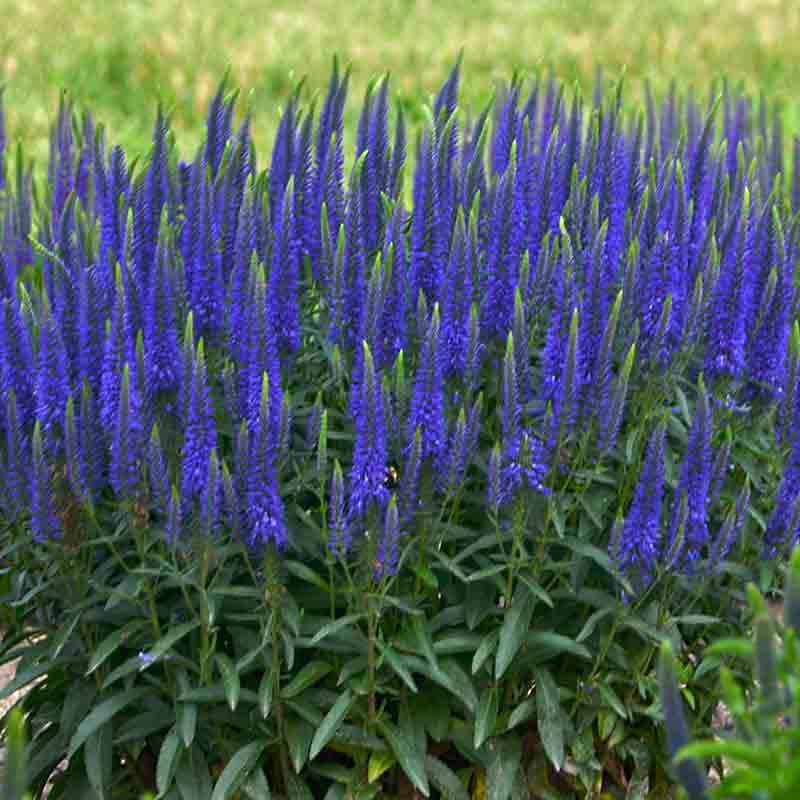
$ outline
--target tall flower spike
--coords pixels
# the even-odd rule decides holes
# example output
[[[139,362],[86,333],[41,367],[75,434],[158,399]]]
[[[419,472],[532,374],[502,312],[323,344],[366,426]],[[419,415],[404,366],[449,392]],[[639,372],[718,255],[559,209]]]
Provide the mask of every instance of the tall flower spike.
[[[626,520],[622,529],[616,555],[616,566],[631,582],[637,590],[644,590],[652,579],[652,570],[661,550],[660,534],[662,501],[664,485],[664,459],[665,425],[661,422],[651,435],[642,470]]]
[[[30,476],[30,462],[29,458],[30,448],[26,446],[18,415],[15,393],[13,389],[9,391],[6,412],[6,479],[6,512],[10,518],[16,518],[22,509],[28,505],[29,490],[31,485]]]
[[[500,470],[501,470],[502,454],[499,443],[496,443],[490,455],[487,486],[488,494],[487,500],[490,507],[496,516],[501,503]]]
[[[130,499],[139,481],[142,451],[142,428],[140,402],[137,388],[129,364],[125,363],[122,369],[122,377],[111,450],[111,483],[119,498]]]
[[[170,236],[167,226],[167,217],[165,208],[157,245],[157,255],[154,272],[151,281],[144,316],[145,376],[140,376],[148,399],[151,404],[161,392],[178,389],[181,380],[180,369],[181,360],[176,316],[171,284],[169,264],[172,258]]]
[[[127,299],[122,277],[122,269],[118,263],[116,270],[114,301],[110,325],[107,325],[99,401],[101,422],[107,431],[113,430],[117,414],[121,375],[123,363],[133,363],[134,351],[134,344],[127,307]]]
[[[344,481],[341,466],[335,459],[333,475],[331,481],[329,516],[329,526],[330,536],[328,546],[329,552],[335,555],[343,555],[349,550],[351,542],[349,530],[345,515],[344,500]]]
[[[622,367],[618,375],[613,393],[608,392],[606,402],[600,411],[600,436],[598,446],[599,452],[604,453],[611,449],[615,446],[622,420],[626,401],[629,381],[636,354],[636,346],[635,341],[629,349]]]
[[[182,473],[181,494],[185,507],[184,512],[188,513],[195,501],[199,501],[205,495],[208,475],[208,465],[211,452],[216,444],[216,433],[213,404],[210,395],[207,379],[203,339],[198,344],[193,366],[187,422],[182,451]]]
[[[468,238],[463,208],[459,208],[454,229],[451,250],[444,281],[442,303],[442,351],[443,370],[446,375],[463,374],[467,365],[469,337],[469,312],[472,301],[472,289],[474,242]]]
[[[405,215],[401,202],[397,201],[390,216],[384,238],[383,262],[389,274],[389,278],[383,310],[384,317],[382,324],[383,339],[380,363],[384,369],[393,363],[398,353],[406,345],[406,321],[408,276],[407,271],[405,235],[404,231]]]
[[[433,310],[420,356],[409,413],[409,433],[420,427],[422,431],[422,458],[430,460],[435,467],[440,467],[447,445],[444,387],[441,358],[439,351],[439,339],[440,323],[438,302]]]
[[[60,537],[61,533],[61,525],[54,512],[52,501],[52,491],[50,481],[50,466],[45,460],[42,436],[42,424],[37,420],[34,429],[32,442],[33,460],[31,492],[32,506],[31,527],[36,540],[41,542]]]
[[[264,372],[262,378],[262,386],[258,420],[252,431],[246,495],[248,514],[248,527],[247,542],[250,547],[256,549],[261,548],[271,542],[279,549],[283,549],[288,543],[288,534],[285,526],[283,503],[279,494],[275,468],[270,404],[271,394],[269,376]]]
[[[701,375],[695,414],[689,434],[688,450],[682,466],[679,487],[687,489],[688,512],[684,558],[689,562],[693,562],[700,558],[702,548],[710,542],[707,518],[707,510],[711,473],[711,463],[710,440],[713,422],[708,396]]]
[[[215,448],[212,448],[208,462],[208,471],[205,492],[201,499],[200,526],[205,536],[209,537],[217,526],[220,513],[221,480],[219,462]]]
[[[167,514],[166,536],[168,544],[172,547],[176,546],[180,540],[182,524],[182,503],[177,485],[173,484],[171,492]]]
[[[506,348],[503,365],[502,406],[502,421],[503,449],[507,453],[518,445],[520,414],[514,342],[513,334],[509,331],[507,339]]]
[[[265,371],[268,376],[271,395],[269,404],[270,418],[270,434],[277,433],[277,427],[280,416],[282,397],[280,378],[280,366],[275,335],[270,317],[271,309],[267,295],[266,277],[263,265],[259,265],[256,273],[251,304],[249,358],[244,370],[246,374],[245,399],[246,417],[252,428],[258,421],[262,396],[262,381]]]
[[[64,435],[65,465],[67,481],[73,494],[81,499],[86,494],[86,472],[82,453],[79,444],[73,397],[69,395],[67,402],[64,425]]]
[[[43,297],[43,307],[40,331],[35,390],[36,396],[36,412],[45,437],[57,426],[62,424],[69,394],[69,386],[67,357],[60,331],[51,309],[46,292]]]
[[[221,479],[224,504],[224,511],[225,523],[233,536],[236,537],[240,534],[240,508],[239,497],[234,482],[233,478],[226,463],[222,461],[222,475]]]
[[[365,514],[371,503],[375,502],[383,508],[388,500],[388,492],[384,484],[388,453],[383,400],[380,381],[375,371],[373,358],[367,342],[363,342],[364,362],[360,395],[355,422],[355,440],[351,481],[349,511],[351,518],[360,518]]]
[[[725,440],[719,449],[715,458],[711,473],[709,489],[709,499],[708,504],[710,508],[714,507],[719,500],[724,484],[728,469],[729,460],[732,448],[732,432],[729,425],[725,432]]]
[[[328,412],[326,408],[322,413],[319,430],[319,434],[317,447],[316,469],[319,476],[324,476],[327,466]]]
[[[750,500],[750,491],[749,480],[747,480],[737,500],[735,507],[731,508],[711,548],[708,563],[708,574],[718,575],[721,564],[726,558],[731,549],[740,537]]]
[[[152,430],[149,445],[148,471],[151,495],[154,507],[161,512],[166,512],[169,503],[170,487],[167,467],[160,438],[158,424],[154,423]]]
[[[300,347],[299,296],[299,252],[294,239],[295,215],[294,209],[295,197],[293,178],[290,178],[282,198],[278,199],[275,209],[276,216],[269,282],[269,307],[273,325],[273,330],[278,347],[281,351],[294,352]]]
[[[288,389],[284,391],[281,409],[278,436],[278,452],[280,458],[285,458],[288,454],[290,443],[292,415],[290,394]]]
[[[460,410],[450,442],[449,466],[444,478],[445,478],[444,491],[448,496],[453,495],[457,492],[461,485],[466,467],[469,442],[466,415],[463,406]]]
[[[379,541],[374,568],[374,576],[377,581],[396,574],[398,557],[399,519],[396,497],[393,493],[386,510],[383,538]]]
[[[16,409],[20,425],[25,426],[32,424],[36,409],[35,376],[33,352],[27,329],[21,317],[18,307],[13,299],[5,298],[0,306],[0,375],[0,398],[5,406],[12,390],[16,398]]]
[[[400,504],[401,518],[404,525],[408,523],[415,513],[419,505],[418,493],[421,467],[423,458],[422,435],[422,428],[417,427],[406,458],[400,483]]]

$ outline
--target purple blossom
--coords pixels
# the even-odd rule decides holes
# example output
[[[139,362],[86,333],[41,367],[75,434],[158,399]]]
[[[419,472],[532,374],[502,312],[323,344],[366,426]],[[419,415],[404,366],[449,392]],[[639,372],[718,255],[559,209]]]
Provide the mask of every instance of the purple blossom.
[[[112,437],[110,475],[112,486],[119,497],[125,499],[131,498],[139,482],[141,471],[143,452],[143,439],[144,433],[141,416],[141,401],[138,389],[132,375],[129,364],[125,363],[122,369],[122,376],[115,423]]]
[[[419,426],[422,433],[422,459],[430,459],[435,467],[439,468],[447,446],[447,436],[446,432],[444,387],[441,358],[439,351],[439,337],[440,325],[439,312],[437,303],[431,316],[423,346],[421,352],[409,412],[408,423],[409,439]]]
[[[180,352],[174,303],[169,274],[169,264],[172,258],[171,247],[165,227],[164,225],[158,240],[156,262],[144,314],[144,330],[145,364],[144,387],[148,400],[152,403],[161,392],[175,390],[180,386]]]
[[[664,482],[664,462],[665,426],[661,422],[651,435],[642,469],[632,502],[617,542],[616,551],[611,554],[617,569],[630,580],[639,591],[645,589],[652,579],[654,566],[661,551],[661,517]]]
[[[675,540],[678,516],[677,500],[683,490],[687,491],[688,514],[687,518],[683,551],[684,560],[690,564],[700,558],[702,550],[710,541],[707,518],[708,502],[712,467],[710,441],[713,422],[708,396],[701,378],[695,413],[689,435],[687,454],[682,464],[670,533],[670,543]]]
[[[274,461],[274,442],[276,438],[270,410],[271,396],[269,380],[265,372],[262,377],[262,385],[258,420],[251,429],[246,484],[247,518],[248,526],[246,537],[249,548],[260,549],[272,542],[279,550],[285,548],[288,543],[288,533],[285,525],[283,503],[278,490],[278,478]]]
[[[36,401],[36,415],[42,426],[42,432],[46,437],[56,428],[62,426],[69,392],[68,366],[66,353],[60,331],[45,295],[40,330],[35,389]]]
[[[468,235],[463,210],[460,208],[457,215],[450,255],[444,281],[441,314],[442,318],[441,335],[443,371],[446,376],[463,375],[466,369],[469,343],[469,317],[472,300],[472,281],[477,255],[476,231],[473,224]]]
[[[149,442],[148,461],[148,471],[151,496],[156,509],[164,513],[167,509],[170,496],[170,486],[167,466],[161,443],[157,422],[153,426]]]
[[[355,418],[355,442],[350,484],[349,512],[351,519],[361,518],[366,512],[373,501],[383,508],[389,500],[388,492],[384,484],[388,456],[383,399],[379,378],[375,371],[373,358],[368,345],[363,342],[364,364],[359,401]]]
[[[332,554],[344,554],[350,549],[351,539],[348,522],[345,514],[344,493],[344,483],[342,471],[338,459],[334,463],[334,469],[331,481],[329,513],[329,521],[328,525],[330,533],[328,548]]]
[[[393,494],[386,510],[383,536],[378,543],[374,572],[375,580],[381,580],[386,577],[394,575],[397,571],[399,528],[399,517],[396,496]]]
[[[208,475],[208,465],[211,452],[216,445],[216,428],[214,420],[214,410],[208,386],[203,342],[201,338],[194,357],[188,410],[182,450],[181,494],[184,505],[184,513],[188,513],[195,501],[202,502],[206,495]]]
[[[42,437],[41,423],[37,420],[33,433],[32,446],[33,451],[31,477],[31,504],[32,508],[31,526],[35,540],[42,542],[61,537],[61,523],[56,516],[53,504],[53,496],[50,478],[50,466],[45,459]]]

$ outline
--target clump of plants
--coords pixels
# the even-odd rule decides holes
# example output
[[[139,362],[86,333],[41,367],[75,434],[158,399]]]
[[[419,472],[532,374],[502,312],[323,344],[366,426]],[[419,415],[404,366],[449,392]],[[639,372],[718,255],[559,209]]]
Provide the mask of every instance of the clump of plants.
[[[705,106],[674,93],[637,111],[601,84],[589,102],[550,79],[512,80],[477,116],[458,110],[459,63],[433,99],[411,139],[401,110],[392,115],[388,77],[374,81],[363,102],[355,143],[342,141],[348,74],[336,66],[321,101],[306,107],[300,89],[288,99],[267,164],[260,167],[250,114],[234,124],[236,94],[222,84],[210,107],[205,142],[189,161],[181,159],[165,113],[158,109],[150,153],[131,160],[92,119],[63,100],[52,132],[47,181],[38,182],[20,144],[13,153],[0,133],[0,591],[2,595],[1,662],[19,659],[15,679],[0,696],[28,687],[17,704],[28,720],[26,781],[37,798],[51,779],[53,797],[269,798],[522,797],[666,797],[670,784],[662,739],[656,661],[663,639],[698,655],[711,635],[733,634],[748,579],[768,589],[800,522],[800,331],[795,269],[800,241],[800,172],[788,181],[778,114],[723,86]],[[717,686],[710,669],[697,669],[685,690],[701,726],[710,724]]]
[[[732,718],[731,730],[716,731],[716,738],[691,742],[679,689],[675,659],[668,641],[661,647],[660,676],[668,745],[675,758],[677,776],[692,800],[707,798],[758,798],[762,800],[791,799],[800,793],[800,728],[798,724],[798,688],[800,684],[800,655],[797,650],[800,630],[800,549],[795,549],[788,572],[783,618],[776,621],[757,588],[752,584],[748,587],[751,610],[754,618],[752,638],[733,638],[716,641],[706,651],[707,659],[728,660],[730,665],[721,666],[721,696]],[[702,763],[711,759],[721,780],[710,787]],[[737,663],[739,681],[730,667]]]

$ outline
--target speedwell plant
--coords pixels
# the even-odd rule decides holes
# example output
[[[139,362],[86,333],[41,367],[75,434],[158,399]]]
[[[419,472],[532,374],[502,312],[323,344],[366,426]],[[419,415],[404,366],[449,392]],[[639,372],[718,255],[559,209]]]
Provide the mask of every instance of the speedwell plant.
[[[458,109],[458,64],[410,137],[402,113],[392,114],[388,77],[373,82],[364,99],[355,143],[342,141],[348,74],[335,67],[322,101],[305,108],[299,89],[287,101],[267,165],[259,166],[249,113],[234,126],[235,98],[223,83],[210,107],[205,144],[188,160],[180,159],[167,116],[159,109],[147,157],[131,160],[92,119],[63,100],[52,133],[47,182],[38,183],[20,145],[13,153],[0,124],[0,469],[2,662],[20,659],[2,698],[19,688],[29,736],[24,779],[35,797],[109,798],[153,793],[171,800],[242,798],[542,797],[663,796],[669,791],[655,666],[662,639],[698,658],[709,636],[735,632],[746,580],[768,588],[800,522],[800,333],[795,269],[800,243],[800,172],[789,181],[779,115],[724,85],[705,105],[674,92],[638,112],[600,85],[589,103],[547,78],[528,86],[517,76],[476,116]],[[683,691],[701,725],[710,724],[716,680],[698,669]]]

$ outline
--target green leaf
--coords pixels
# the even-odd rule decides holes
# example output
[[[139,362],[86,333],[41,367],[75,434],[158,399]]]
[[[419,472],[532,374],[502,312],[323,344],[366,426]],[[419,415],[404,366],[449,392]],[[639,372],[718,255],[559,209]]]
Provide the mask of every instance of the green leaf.
[[[425,693],[409,699],[409,709],[412,716],[421,722],[423,727],[435,741],[442,742],[447,738],[451,719],[451,709],[446,693],[436,687],[429,687]]]
[[[72,616],[72,619],[60,627],[54,638],[50,657],[52,661],[57,659],[73,633],[81,617],[82,611]]]
[[[148,657],[144,659],[140,667],[140,672],[148,669],[151,665],[159,660],[182,638],[199,626],[199,621],[195,620],[190,622],[184,623],[175,627],[157,641],[147,655]]]
[[[564,721],[561,709],[558,687],[549,672],[544,669],[535,669],[538,732],[543,744],[546,754],[556,770],[560,771],[564,761]]]
[[[497,718],[499,703],[498,691],[496,687],[490,686],[484,689],[481,695],[478,705],[475,717],[474,734],[474,745],[475,749],[479,749],[487,738],[493,734]]]
[[[402,657],[389,646],[384,646],[378,641],[378,646],[383,656],[390,667],[401,679],[412,692],[416,693],[418,689],[412,674],[403,661]]]
[[[272,800],[272,797],[269,786],[263,771],[260,767],[256,767],[245,780],[241,787],[242,792],[247,796],[248,800]]]
[[[299,774],[308,759],[312,739],[314,735],[314,726],[305,720],[294,718],[287,720],[285,725],[286,743],[295,773]]]
[[[603,618],[612,614],[614,610],[613,608],[601,608],[591,614],[581,630],[575,640],[578,643],[585,641],[594,631],[597,625]]]
[[[254,741],[240,748],[227,763],[215,784],[211,800],[228,800],[238,789],[255,766],[265,746],[265,741]]]
[[[519,584],[516,591],[510,608],[506,611],[506,615],[500,632],[495,662],[495,677],[498,681],[503,675],[513,660],[520,648],[529,629],[535,605],[535,599],[523,584]]]
[[[180,736],[186,749],[190,747],[194,739],[197,724],[198,708],[196,704],[188,702],[179,702],[177,705],[177,725],[180,732]]]
[[[717,656],[711,656],[703,659],[694,672],[694,680],[699,680],[702,676],[711,671],[718,670],[722,663],[722,660]]]
[[[181,748],[181,741],[173,728],[164,739],[161,746],[158,759],[156,773],[156,782],[159,798],[164,797],[171,785],[175,772],[178,758]]]
[[[468,674],[463,670],[458,662],[451,658],[442,659],[441,668],[432,672],[431,677],[452,692],[466,705],[470,712],[474,713],[478,700],[476,692]]]
[[[315,800],[306,783],[298,776],[290,772],[287,776],[287,800]]]
[[[91,674],[109,658],[123,643],[129,639],[131,635],[140,629],[144,624],[143,620],[136,619],[111,633],[100,643],[91,656],[87,670],[86,675]]]
[[[272,670],[266,670],[260,683],[258,691],[258,701],[262,717],[265,721],[269,716],[272,704],[274,683],[274,676]]]
[[[133,655],[109,673],[103,681],[100,691],[104,691],[118,681],[139,670],[141,665],[141,661],[138,655]]]
[[[199,687],[187,690],[178,695],[178,701],[185,703],[210,704],[219,703],[223,701],[228,702],[228,695],[225,687],[220,684],[215,684],[210,686]],[[241,689],[239,695],[239,702],[251,704],[255,704],[259,702],[258,695],[250,690],[246,689]]]
[[[706,658],[713,656],[724,656],[739,657],[748,660],[752,659],[754,650],[752,642],[748,640],[739,638],[723,638],[714,642],[706,648],[705,653]]]
[[[87,739],[84,749],[84,758],[87,777],[94,791],[100,800],[105,800],[111,796],[110,787],[112,775],[112,729],[110,724],[106,723]]]
[[[492,757],[487,768],[486,783],[486,800],[508,800],[511,796],[520,764],[522,751],[521,744],[516,736],[506,736],[495,740]]]
[[[176,771],[176,781],[183,800],[206,800],[211,798],[212,784],[208,766],[202,750],[195,744],[191,749],[183,752]]]
[[[568,653],[590,661],[593,657],[591,652],[583,645],[566,636],[549,631],[536,631],[526,636],[526,641],[529,647],[534,647],[539,646],[552,651],[556,654]]]
[[[239,701],[241,688],[239,674],[228,656],[218,652],[216,659],[224,685],[227,703],[231,711],[235,711]]]
[[[337,619],[327,624],[318,630],[309,642],[309,646],[315,646],[325,638],[334,634],[341,630],[350,626],[366,617],[366,613],[360,613],[356,614],[351,614]]]
[[[405,774],[426,799],[430,793],[425,764],[424,754],[418,752],[407,736],[399,729],[390,723],[379,721],[378,725]]]
[[[48,661],[46,663],[37,665],[21,671],[17,672],[13,680],[0,690],[0,700],[3,700],[12,694],[51,670],[56,666],[52,662]]]
[[[81,722],[71,739],[68,750],[67,758],[71,759],[90,736],[113,717],[117,713],[141,698],[150,693],[150,689],[139,688],[117,693],[94,708],[90,714]]]
[[[445,764],[436,757],[428,755],[425,761],[426,769],[431,783],[440,793],[443,800],[470,800],[470,796],[458,776]]]
[[[495,595],[495,588],[488,582],[479,582],[470,587],[469,591],[465,593],[465,617],[467,625],[470,630],[474,630],[491,612]]]
[[[719,623],[720,619],[715,616],[700,614],[687,614],[674,618],[675,623],[689,625],[713,625]]]
[[[605,684],[600,684],[598,688],[601,695],[607,704],[614,710],[617,715],[623,719],[628,719],[628,710],[614,690],[609,686]]]
[[[435,670],[439,669],[438,663],[426,622],[423,618],[415,617],[412,623],[414,634],[421,650],[431,667]]]
[[[742,741],[732,740],[719,741],[715,740],[708,740],[689,743],[681,748],[675,755],[675,762],[694,759],[702,760],[721,757],[744,764],[757,769],[772,770],[776,767],[774,754],[761,743],[752,745]]]
[[[371,752],[368,763],[368,783],[374,783],[383,774],[397,763],[397,758],[390,750]]]
[[[339,726],[349,711],[353,701],[353,693],[348,689],[337,700],[324,717],[321,724],[314,734],[310,748],[309,759],[313,760],[322,750],[334,736]]]
[[[496,629],[488,632],[483,638],[475,651],[472,662],[471,669],[473,676],[477,673],[486,661],[496,650],[500,635],[500,631]]]
[[[430,568],[424,565],[415,564],[412,568],[412,570],[420,579],[424,584],[434,591],[438,590],[439,585],[438,580],[435,575],[430,569]]]
[[[528,576],[524,574],[519,574],[518,578],[529,590],[532,594],[550,608],[554,608],[554,604],[552,599],[548,593],[536,582]]]
[[[535,698],[528,698],[514,708],[509,717],[507,728],[509,730],[530,718],[536,713],[536,702]]]
[[[314,660],[305,665],[282,691],[281,695],[285,700],[295,696],[307,688],[313,685],[330,672],[332,668],[328,662],[320,660]]]
[[[299,562],[292,560],[285,560],[283,563],[288,571],[297,577],[316,586],[326,593],[328,593],[330,588],[325,580],[318,575],[305,565]]]

